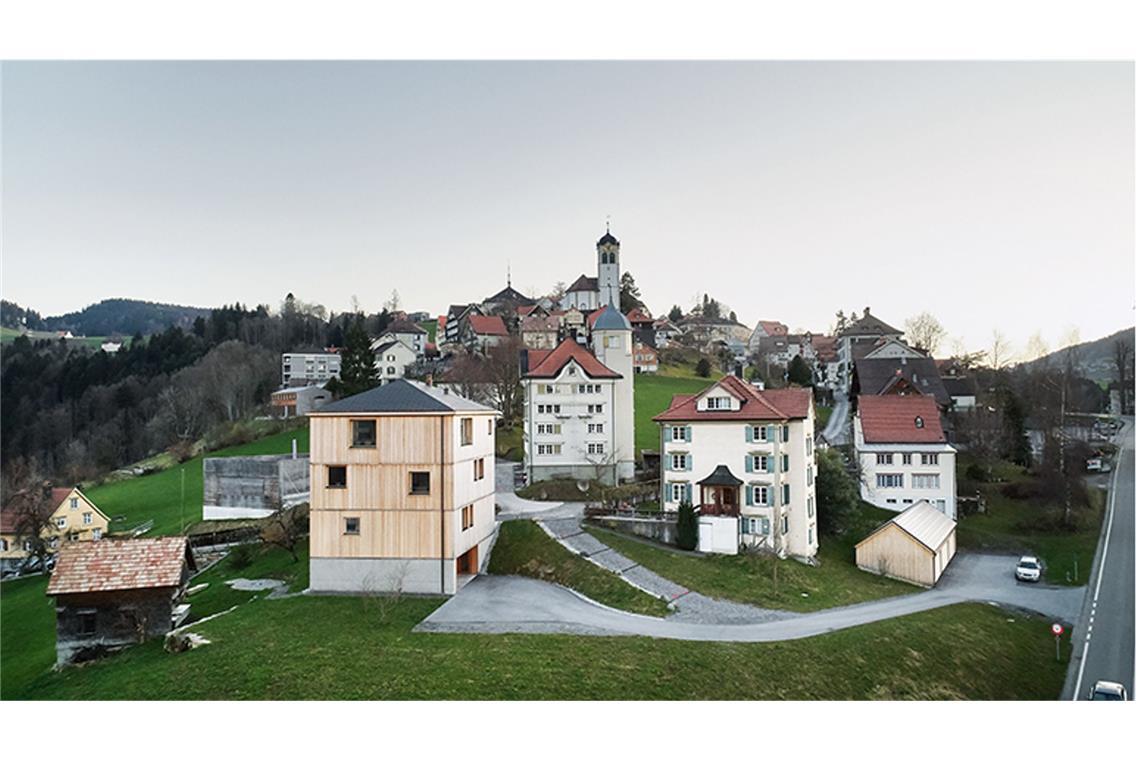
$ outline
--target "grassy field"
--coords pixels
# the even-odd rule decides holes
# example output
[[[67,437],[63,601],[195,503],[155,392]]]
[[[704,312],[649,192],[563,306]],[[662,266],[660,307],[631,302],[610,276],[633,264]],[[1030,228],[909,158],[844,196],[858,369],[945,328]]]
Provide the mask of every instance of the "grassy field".
[[[823,430],[827,425],[834,407],[819,405],[815,405],[815,412],[816,416],[815,423],[815,429],[817,433]]]
[[[417,324],[427,332],[427,341],[434,343],[436,340],[436,334],[438,327],[438,321],[433,319],[420,322]]]
[[[45,594],[48,579],[45,575],[0,583],[0,617],[3,621],[0,631],[0,696],[7,699],[26,692],[30,683],[48,672],[55,663],[55,615],[53,603]],[[232,578],[274,578],[289,581],[291,591],[301,591],[308,586],[308,549],[296,564],[284,550],[271,547],[258,547],[250,565],[241,569],[234,568],[231,555],[193,579],[192,584],[209,583],[207,588],[191,596],[191,620],[196,620],[267,595],[268,592],[244,592],[231,589],[222,581]]]
[[[917,587],[861,571],[855,566],[852,544],[848,541],[833,537],[824,537],[817,556],[821,566],[811,567],[792,560],[780,560],[764,555],[696,555],[673,550],[596,527],[587,527],[587,532],[644,567],[702,594],[769,608],[806,612],[878,599],[918,591]]]
[[[527,520],[514,520],[502,524],[488,567],[490,574],[525,576],[556,583],[571,588],[596,601],[612,607],[646,615],[664,616],[668,610],[666,603],[631,586],[612,573],[595,565],[572,553],[552,539],[534,522]]]
[[[966,516],[960,519],[957,530],[958,548],[982,551],[1033,554],[1042,558],[1046,565],[1046,581],[1063,585],[1083,585],[1088,582],[1088,577],[1097,546],[1105,502],[1105,493],[1098,489],[1090,489],[1093,511],[1082,516],[1079,529],[1069,532],[1054,530],[1049,532],[1032,530],[1033,523],[1041,517],[1042,506],[1029,501],[1015,500],[1001,494],[999,486],[983,486],[987,508],[986,513]]]
[[[711,385],[718,378],[702,378],[676,367],[668,368],[677,374],[655,373],[644,373],[635,375],[634,382],[635,428],[635,448],[639,453],[643,448],[656,451],[660,449],[660,434],[658,426],[652,421],[653,417],[667,409],[674,394],[688,394],[695,393]]]
[[[496,458],[519,462],[523,461],[523,451],[522,444],[523,428],[520,423],[510,428],[500,427],[496,429]]]
[[[1052,700],[1060,693],[1067,663],[1054,663],[1054,644],[1044,619],[977,604],[963,604],[802,640],[765,644],[683,642],[635,637],[517,635],[416,634],[411,629],[442,601],[408,597],[385,609],[364,598],[298,597],[279,601],[257,600],[199,627],[213,643],[184,654],[168,654],[154,641],[92,665],[44,675],[24,686],[4,680],[3,698],[136,700],[141,699],[697,699],[907,699]]]
[[[203,480],[202,456],[197,456],[179,465],[157,473],[96,486],[85,492],[112,521],[110,531],[123,531],[153,518],[155,524],[148,536],[177,534],[187,527],[202,519]],[[208,453],[208,457],[290,453],[292,439],[297,438],[299,452],[308,452],[309,430],[305,427],[275,434],[253,442]],[[182,472],[185,473],[185,508],[181,507]]]
[[[65,340],[69,346],[84,346],[91,349],[99,349],[103,343],[108,340],[108,336],[84,336]],[[21,335],[20,331],[10,327],[0,327],[0,344],[9,344]],[[55,332],[45,331],[33,331],[28,331],[27,336],[33,343],[40,340],[47,340],[58,341],[58,336]],[[129,344],[131,337],[123,337],[122,342]]]

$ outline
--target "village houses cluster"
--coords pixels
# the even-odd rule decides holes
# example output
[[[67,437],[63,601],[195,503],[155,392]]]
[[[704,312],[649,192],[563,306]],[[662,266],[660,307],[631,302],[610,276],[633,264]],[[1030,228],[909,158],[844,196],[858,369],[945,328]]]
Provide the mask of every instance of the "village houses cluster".
[[[643,304],[622,310],[621,243],[608,229],[595,245],[595,273],[582,274],[561,292],[533,299],[507,285],[482,301],[451,305],[443,315],[397,312],[371,344],[379,385],[365,392],[337,400],[326,384],[340,375],[342,356],[334,349],[282,354],[280,387],[270,399],[278,417],[308,417],[310,453],[209,459],[204,466],[204,519],[263,518],[299,503],[309,503],[311,593],[363,593],[393,590],[451,595],[485,565],[495,532],[496,440],[509,403],[519,403],[522,453],[516,484],[565,479],[610,484],[655,483],[654,498],[665,515],[691,507],[698,513],[701,551],[732,554],[758,550],[812,562],[820,543],[816,485],[819,448],[849,443],[863,500],[901,514],[895,527],[918,523],[933,536],[932,552],[946,563],[954,550],[944,528],[958,517],[951,410],[972,408],[976,395],[969,373],[906,343],[902,332],[865,310],[829,333],[794,332],[777,320],[763,319],[750,329],[734,319],[705,312],[654,317]],[[184,614],[181,596],[194,561],[185,538],[105,542],[110,520],[78,488],[54,489],[43,529],[53,551],[66,546],[48,591],[57,599],[60,662],[81,658],[85,639],[112,646],[119,640],[111,622],[125,591],[148,600],[148,626],[168,631]],[[663,370],[663,356],[686,350],[713,359],[710,380],[699,392],[676,395],[652,416],[660,446],[640,452],[635,445],[635,377]],[[26,561],[31,545],[8,509],[3,514],[0,555],[7,568]],[[787,380],[796,365],[805,366],[810,382],[769,387],[763,378]],[[506,361],[515,374],[506,389],[494,369]],[[829,426],[816,418],[820,400],[833,411]],[[860,565],[872,571],[881,560],[860,559]],[[141,562],[162,570],[132,569]]]

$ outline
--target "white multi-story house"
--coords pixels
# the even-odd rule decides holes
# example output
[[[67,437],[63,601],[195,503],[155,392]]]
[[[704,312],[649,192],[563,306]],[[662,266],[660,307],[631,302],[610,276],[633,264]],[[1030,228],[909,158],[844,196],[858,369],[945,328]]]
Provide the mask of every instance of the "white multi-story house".
[[[855,449],[859,464],[861,497],[880,508],[901,511],[920,500],[926,500],[949,517],[956,520],[956,449],[948,442],[940,421],[939,407],[934,397],[927,395],[859,395],[858,411],[854,419]]]
[[[375,362],[382,385],[394,380],[403,378],[408,367],[415,363],[417,356],[414,350],[401,340],[391,339],[381,343],[374,343],[372,348],[375,358]]]
[[[341,358],[339,354],[332,352],[326,353],[282,353],[282,387],[313,385],[323,385],[330,379],[335,377],[339,378],[341,366]]]
[[[417,324],[408,320],[398,320],[390,324],[387,328],[372,344],[374,350],[379,346],[393,340],[397,340],[403,343],[415,353],[418,358],[424,356],[427,339],[427,332]]]
[[[699,508],[702,515],[738,518],[739,544],[761,547],[786,555],[815,556],[818,546],[815,494],[814,410],[810,389],[759,390],[731,374],[697,394],[676,396],[666,411],[654,417],[662,432],[662,508],[673,512],[685,501]]]
[[[627,319],[612,306],[607,306],[595,321],[591,335],[592,349],[568,337],[552,351],[532,350],[525,353],[522,381],[525,388],[524,443],[524,463],[530,482],[565,476],[614,483],[634,477],[634,444],[632,332]]]

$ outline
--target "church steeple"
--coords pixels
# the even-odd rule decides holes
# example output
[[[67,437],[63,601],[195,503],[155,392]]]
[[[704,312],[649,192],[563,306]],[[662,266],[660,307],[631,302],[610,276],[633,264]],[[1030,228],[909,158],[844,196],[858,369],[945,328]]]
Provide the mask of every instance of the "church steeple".
[[[620,241],[610,233],[609,222],[607,218],[605,234],[596,243],[598,260],[598,289],[599,299],[598,304],[601,308],[608,304],[620,308]]]

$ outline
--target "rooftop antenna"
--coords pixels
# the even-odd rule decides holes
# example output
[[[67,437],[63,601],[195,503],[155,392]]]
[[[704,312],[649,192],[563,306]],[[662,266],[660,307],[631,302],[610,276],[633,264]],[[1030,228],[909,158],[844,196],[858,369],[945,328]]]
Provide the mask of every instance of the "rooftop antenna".
[[[511,285],[510,264],[509,260],[508,259],[507,266],[507,286],[509,289]]]

